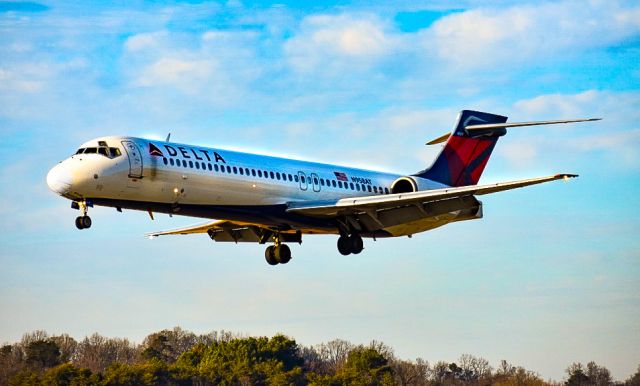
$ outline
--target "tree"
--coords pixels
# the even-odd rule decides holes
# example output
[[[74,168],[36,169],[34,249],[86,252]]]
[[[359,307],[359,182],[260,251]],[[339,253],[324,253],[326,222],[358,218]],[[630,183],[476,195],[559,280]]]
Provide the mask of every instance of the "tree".
[[[137,348],[126,339],[108,339],[98,334],[94,334],[89,337],[85,337],[77,346],[73,358],[73,362],[79,366],[88,368],[93,372],[102,372],[110,365],[115,362],[119,363],[132,364],[137,360],[138,354]]]
[[[70,363],[65,363],[50,369],[45,372],[42,378],[42,386],[63,386],[72,385],[76,386],[95,385],[98,381],[97,377],[94,377],[89,369],[82,369],[77,367]]]
[[[636,373],[629,377],[625,382],[625,386],[640,386],[640,364],[637,369]]]
[[[193,347],[198,342],[198,338],[195,334],[185,331],[175,326],[173,330],[163,330],[159,332],[151,334],[145,338],[142,344],[142,356],[147,359],[156,358],[168,363],[172,363],[176,361],[179,356]]]
[[[28,344],[25,349],[26,363],[41,368],[47,368],[52,367],[60,363],[60,350],[58,346],[55,342],[48,340],[36,340],[38,341],[33,341]]]
[[[568,367],[566,371],[569,376],[568,380],[565,383],[566,386],[576,386],[589,385],[589,377],[585,374],[584,369],[581,363],[574,363]]]
[[[344,365],[336,375],[336,379],[340,382],[340,384],[357,386],[372,385],[394,385],[393,372],[386,358],[374,348],[370,347],[366,348],[361,346],[355,348],[349,352],[347,359]]]

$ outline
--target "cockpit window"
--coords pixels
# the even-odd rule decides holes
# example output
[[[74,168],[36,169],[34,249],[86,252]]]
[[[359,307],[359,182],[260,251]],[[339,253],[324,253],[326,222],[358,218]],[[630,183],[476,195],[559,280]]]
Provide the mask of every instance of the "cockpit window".
[[[95,147],[81,148],[77,150],[76,155],[81,154],[99,154],[106,157],[111,159],[119,157],[122,154],[119,148],[115,147],[109,147],[105,146]]]
[[[121,154],[120,150],[119,149],[115,147],[110,147],[109,150],[110,158],[115,158],[120,156]]]

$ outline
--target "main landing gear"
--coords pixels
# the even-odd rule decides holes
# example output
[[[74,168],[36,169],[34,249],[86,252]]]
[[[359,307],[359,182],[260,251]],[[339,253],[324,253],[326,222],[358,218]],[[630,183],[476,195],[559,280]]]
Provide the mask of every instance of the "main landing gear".
[[[281,264],[285,264],[289,262],[292,257],[290,248],[286,244],[282,244],[278,242],[274,245],[270,246],[266,248],[265,253],[265,258],[268,264],[273,265]]]
[[[350,235],[345,234],[341,234],[337,242],[337,247],[339,251],[342,255],[359,254],[364,248],[362,237],[358,233],[354,233]]]
[[[91,218],[87,215],[88,211],[88,204],[84,201],[73,201],[72,204],[72,208],[76,209],[80,209],[82,211],[83,215],[76,218],[75,223],[76,227],[80,230],[90,228],[92,224]]]

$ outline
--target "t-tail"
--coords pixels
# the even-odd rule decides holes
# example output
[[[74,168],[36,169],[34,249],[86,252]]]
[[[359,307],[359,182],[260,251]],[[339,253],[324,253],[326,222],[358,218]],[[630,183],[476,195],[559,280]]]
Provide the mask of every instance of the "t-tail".
[[[531,126],[601,120],[599,118],[527,122],[506,123],[508,117],[489,113],[470,110],[464,110],[459,113],[457,122],[453,131],[427,143],[428,145],[446,142],[445,146],[434,162],[430,167],[413,175],[454,187],[473,185],[477,184],[483,172],[499,138],[507,133],[506,129],[512,127]]]

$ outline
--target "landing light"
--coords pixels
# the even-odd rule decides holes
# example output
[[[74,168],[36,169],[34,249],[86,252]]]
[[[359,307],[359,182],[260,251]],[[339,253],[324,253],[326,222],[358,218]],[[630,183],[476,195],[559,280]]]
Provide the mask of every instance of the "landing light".
[[[564,181],[568,181],[569,179],[569,177],[565,175],[563,178]]]
[[[256,184],[252,184],[252,187],[255,188],[256,188]]]

